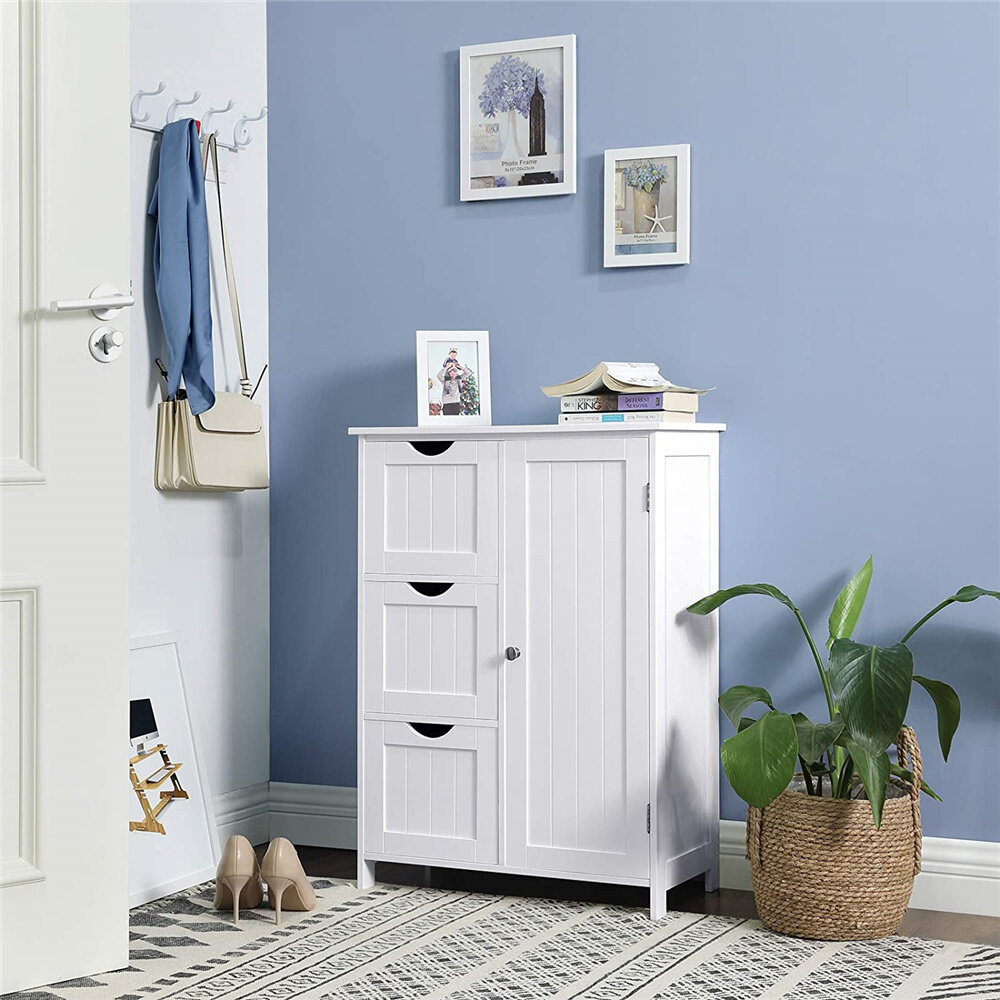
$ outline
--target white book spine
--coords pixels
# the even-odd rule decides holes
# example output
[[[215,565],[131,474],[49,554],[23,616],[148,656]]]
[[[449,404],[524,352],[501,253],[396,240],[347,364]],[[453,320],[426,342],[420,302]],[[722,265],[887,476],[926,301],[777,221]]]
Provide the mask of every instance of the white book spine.
[[[653,425],[673,423],[691,423],[696,422],[696,416],[693,412],[671,411],[649,411],[630,413],[617,412],[595,413],[560,413],[559,418],[559,424],[633,424]]]

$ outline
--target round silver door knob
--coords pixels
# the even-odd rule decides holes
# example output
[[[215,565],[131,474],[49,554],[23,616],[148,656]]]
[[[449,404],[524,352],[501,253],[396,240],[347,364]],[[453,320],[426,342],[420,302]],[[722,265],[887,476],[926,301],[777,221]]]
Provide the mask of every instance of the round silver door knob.
[[[121,353],[126,341],[125,333],[110,326],[102,326],[93,331],[89,339],[89,349],[95,360],[105,363],[115,360]]]
[[[521,652],[519,648],[514,646],[508,646],[505,651],[505,656],[508,661],[512,661],[515,660],[521,656]]]

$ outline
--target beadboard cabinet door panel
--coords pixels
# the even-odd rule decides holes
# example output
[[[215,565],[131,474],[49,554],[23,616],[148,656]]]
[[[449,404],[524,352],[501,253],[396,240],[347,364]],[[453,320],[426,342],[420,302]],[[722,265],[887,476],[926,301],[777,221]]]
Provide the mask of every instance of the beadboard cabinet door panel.
[[[496,864],[498,855],[497,790],[498,773],[496,728],[449,725],[442,736],[425,736],[404,722],[365,722],[366,767],[371,778],[366,798],[365,851],[402,857],[431,857],[443,860]]]
[[[601,876],[647,877],[649,868],[646,811],[648,792],[648,520],[645,505],[649,452],[644,440],[602,437],[509,442],[505,452],[505,642],[521,647],[522,657],[504,666],[505,701],[506,864],[539,870],[580,872]]]
[[[498,630],[498,587],[494,584],[455,584],[436,596],[429,596],[408,583],[386,582],[363,583],[364,661],[365,711],[414,716],[435,716],[464,719],[496,719],[500,657]]]
[[[427,454],[420,450],[427,442],[388,441],[367,443],[364,465],[366,479],[365,548],[365,572],[416,576],[457,577],[496,577],[498,557],[498,446],[496,442],[455,440],[439,453]]]

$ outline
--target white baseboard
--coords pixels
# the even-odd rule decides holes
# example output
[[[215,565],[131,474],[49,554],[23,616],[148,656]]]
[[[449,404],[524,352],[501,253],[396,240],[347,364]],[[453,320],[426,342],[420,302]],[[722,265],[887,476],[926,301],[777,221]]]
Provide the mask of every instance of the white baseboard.
[[[222,840],[232,832],[244,833],[256,844],[281,835],[296,844],[345,849],[356,849],[357,793],[353,787],[271,782],[269,787],[260,784],[218,797],[215,805]],[[911,904],[915,908],[1000,917],[1000,843],[927,837],[923,838],[922,871],[915,880]],[[720,883],[723,888],[752,890],[749,865],[745,855],[745,822],[722,819],[720,826]],[[224,799],[230,810],[224,814],[219,802]],[[255,830],[254,837],[246,829]]]
[[[270,782],[270,837],[284,837],[296,844],[324,847],[356,849],[357,824],[357,791],[352,787],[318,785],[278,782]]]
[[[269,838],[269,802],[270,798],[269,785],[266,781],[215,796],[214,802],[216,821],[221,845],[225,844],[229,837],[235,834],[246,836],[253,844],[266,843]]]

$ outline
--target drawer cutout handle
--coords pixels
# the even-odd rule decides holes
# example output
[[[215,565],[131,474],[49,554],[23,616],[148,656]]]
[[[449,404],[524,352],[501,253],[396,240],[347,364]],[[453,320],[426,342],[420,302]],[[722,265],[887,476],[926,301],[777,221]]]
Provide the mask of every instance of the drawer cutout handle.
[[[431,457],[442,454],[450,448],[454,443],[454,441],[422,441],[410,441],[409,443],[414,450],[426,456]]]
[[[450,590],[454,584],[451,582],[413,581],[409,581],[408,585],[415,591],[423,596],[432,598],[440,596]]]
[[[410,728],[423,737],[431,739],[435,739],[443,737],[452,730],[453,725],[448,724],[408,722]]]

